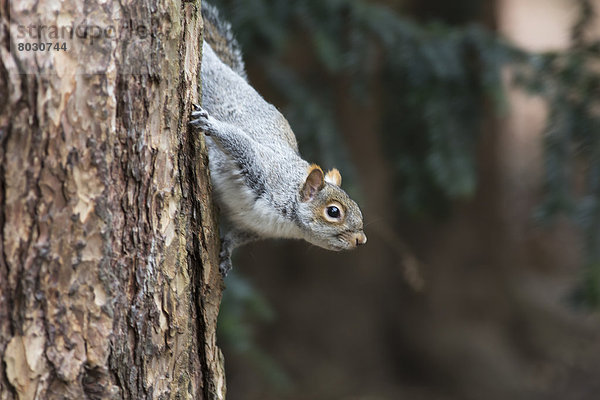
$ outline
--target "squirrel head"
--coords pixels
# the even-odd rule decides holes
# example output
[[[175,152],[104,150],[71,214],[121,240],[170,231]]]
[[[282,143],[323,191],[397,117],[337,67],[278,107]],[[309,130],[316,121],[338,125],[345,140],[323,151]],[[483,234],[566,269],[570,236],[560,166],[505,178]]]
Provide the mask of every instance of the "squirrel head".
[[[306,240],[313,244],[326,249],[338,251],[352,249],[367,242],[367,238],[363,231],[363,216],[358,206],[341,188],[341,175],[337,169],[333,169],[325,174],[319,166],[313,164],[309,167],[307,177],[300,190],[300,196],[299,215],[301,223],[308,232]]]

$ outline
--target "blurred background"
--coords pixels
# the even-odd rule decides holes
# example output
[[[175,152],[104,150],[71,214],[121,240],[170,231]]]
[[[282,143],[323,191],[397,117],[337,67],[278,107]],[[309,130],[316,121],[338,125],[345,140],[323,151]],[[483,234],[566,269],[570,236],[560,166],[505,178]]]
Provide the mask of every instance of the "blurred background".
[[[249,78],[254,87],[285,114],[297,136],[303,157],[326,168],[337,167],[342,171],[343,187],[360,203],[369,244],[351,253],[332,253],[295,241],[261,242],[236,251],[233,274],[229,275],[219,322],[219,342],[225,354],[229,400],[394,399],[598,399],[600,382],[600,133],[600,0],[380,0],[211,0],[232,25],[245,54]]]

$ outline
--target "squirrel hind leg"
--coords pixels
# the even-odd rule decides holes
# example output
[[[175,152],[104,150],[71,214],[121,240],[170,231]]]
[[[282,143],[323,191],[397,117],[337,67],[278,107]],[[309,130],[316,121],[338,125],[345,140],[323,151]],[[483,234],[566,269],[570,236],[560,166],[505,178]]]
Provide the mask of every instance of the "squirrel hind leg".
[[[232,269],[233,267],[231,260],[231,255],[224,255],[221,251],[219,265],[219,270],[224,279]]]
[[[231,260],[231,256],[234,249],[243,245],[260,239],[260,237],[252,232],[236,229],[232,229],[225,233],[225,234],[221,240],[221,250],[219,256],[219,269],[224,278],[231,270],[233,266]]]

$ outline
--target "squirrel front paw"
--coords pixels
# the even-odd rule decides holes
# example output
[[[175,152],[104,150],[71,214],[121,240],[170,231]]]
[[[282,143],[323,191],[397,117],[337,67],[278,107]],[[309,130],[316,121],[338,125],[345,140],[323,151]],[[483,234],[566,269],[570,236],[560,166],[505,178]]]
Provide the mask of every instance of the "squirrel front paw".
[[[212,121],[212,117],[208,113],[208,112],[198,105],[194,104],[194,110],[191,114],[192,119],[189,124],[204,131],[206,135],[211,135],[211,128],[213,124]]]

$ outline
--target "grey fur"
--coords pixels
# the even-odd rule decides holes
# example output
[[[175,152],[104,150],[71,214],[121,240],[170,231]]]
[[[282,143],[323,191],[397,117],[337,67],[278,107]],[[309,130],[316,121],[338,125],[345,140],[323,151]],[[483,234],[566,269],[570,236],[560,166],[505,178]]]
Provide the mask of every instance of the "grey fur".
[[[221,261],[221,273],[226,274],[231,267],[230,255],[234,248],[250,241],[263,238],[285,238],[304,239],[315,245],[333,250],[349,249],[366,242],[366,237],[362,232],[363,224],[360,209],[339,186],[324,181],[321,189],[307,202],[301,195],[310,167],[299,155],[296,139],[287,121],[274,106],[268,103],[249,85],[244,76],[233,70],[220,59],[208,43],[204,42],[201,78],[202,84],[203,108],[195,107],[190,124],[206,132],[209,155],[209,168],[218,203],[228,227],[222,242]],[[328,221],[324,212],[332,202],[343,209],[344,221]]]
[[[226,59],[230,68],[247,81],[246,72],[241,50],[239,44],[234,36],[231,28],[231,24],[220,17],[218,9],[207,2],[202,2],[202,15],[205,25],[207,25],[213,30],[209,31],[205,30],[205,40],[211,43],[210,39],[214,37],[219,39],[223,44],[226,49],[222,51],[228,53],[220,59]],[[213,47],[216,44],[212,43]]]

